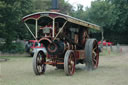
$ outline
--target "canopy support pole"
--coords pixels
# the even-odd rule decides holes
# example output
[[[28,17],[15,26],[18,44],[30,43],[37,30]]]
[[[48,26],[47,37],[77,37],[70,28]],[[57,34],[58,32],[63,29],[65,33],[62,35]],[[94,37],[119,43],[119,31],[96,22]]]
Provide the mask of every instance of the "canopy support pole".
[[[55,19],[53,17],[53,26],[52,35],[53,39],[55,35]]]
[[[24,23],[27,28],[31,34],[33,36],[36,41],[37,39],[36,38],[30,29],[26,23]]]
[[[67,22],[67,20],[63,25],[62,27],[57,34],[54,39],[55,40],[58,36],[65,26]]]
[[[35,27],[36,25],[35,29],[36,27],[35,31],[35,35],[36,39],[38,35],[37,32],[37,28],[38,20],[36,18],[36,23]]]

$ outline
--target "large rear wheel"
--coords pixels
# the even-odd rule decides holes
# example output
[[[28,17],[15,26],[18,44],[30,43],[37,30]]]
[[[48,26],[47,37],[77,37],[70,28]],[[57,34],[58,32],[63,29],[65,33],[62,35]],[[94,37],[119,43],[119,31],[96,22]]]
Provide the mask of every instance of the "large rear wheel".
[[[71,50],[67,50],[64,57],[64,70],[67,76],[68,75],[70,76],[74,74],[75,70],[75,59],[74,52]]]
[[[89,70],[93,70],[97,68],[99,63],[99,53],[98,44],[96,40],[97,39],[88,39],[85,46],[85,50],[86,60],[85,58],[87,69]]]
[[[46,63],[45,65],[46,59],[46,57],[44,53],[42,52],[37,52],[39,53],[35,53],[33,57],[33,68],[34,72],[36,75],[40,75],[44,73],[46,68]]]

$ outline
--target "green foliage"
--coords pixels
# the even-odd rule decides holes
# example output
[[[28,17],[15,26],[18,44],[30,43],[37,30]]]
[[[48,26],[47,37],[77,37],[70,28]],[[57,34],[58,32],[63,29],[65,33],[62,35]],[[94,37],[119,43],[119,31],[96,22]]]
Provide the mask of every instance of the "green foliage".
[[[23,53],[25,50],[24,45],[22,43],[18,42],[14,43],[12,43],[8,45],[6,44],[0,45],[1,51],[4,53]]]
[[[124,39],[124,37],[127,38],[128,38],[128,37],[126,37],[128,31],[127,27],[128,28],[128,1],[126,0],[94,0],[93,2],[92,0],[91,6],[90,8],[86,7],[85,11],[82,9],[81,10],[79,5],[78,6],[79,9],[72,14],[75,17],[88,21],[101,26],[102,27],[104,31],[104,35],[105,39],[112,40],[110,41],[114,41],[121,43],[127,43],[128,41],[128,40]],[[96,31],[92,31],[90,32],[94,32]],[[81,7],[82,8],[82,5]]]
[[[101,0],[92,2],[91,8],[88,8],[87,12],[88,14],[88,19],[89,21],[99,25],[102,26],[106,26],[104,25],[109,24],[109,23],[111,20],[112,15],[111,17],[112,13],[112,9],[113,5],[112,7],[110,3],[109,5],[106,1],[99,1]]]
[[[115,26],[118,30],[118,32],[123,32],[128,31],[127,26],[128,28],[128,11],[127,13],[128,9],[128,1],[126,0],[118,0],[120,1],[114,0],[109,1],[114,4],[112,5],[115,5],[115,9],[113,13],[116,17],[117,16],[116,20],[114,21],[116,22],[113,27],[114,28]]]
[[[79,4],[77,6],[77,10],[72,12],[71,16],[72,15],[74,17],[84,20],[86,15],[86,12],[84,12],[83,7],[83,5]]]
[[[0,17],[1,23],[3,27],[2,28],[0,32],[0,33],[2,37],[2,38],[6,39],[7,42],[10,42],[18,37],[19,33],[19,32],[23,32],[21,31],[22,29],[20,28],[21,24],[20,26],[21,19],[23,15],[28,13],[28,8],[30,7],[26,7],[30,4],[28,2],[31,0],[25,1],[27,0],[20,0],[14,1],[12,4],[12,1],[10,2],[6,0],[1,1],[4,3],[1,3],[5,6],[4,7],[0,7],[2,17]],[[29,4],[24,4],[27,3]]]
[[[33,0],[34,12],[39,12],[46,11],[50,10],[51,6],[51,0]]]
[[[73,7],[70,3],[66,2],[64,1],[66,0],[58,0],[59,2],[59,9],[61,13],[67,14],[71,14],[73,10]]]
[[[29,13],[32,12],[31,7],[32,9],[32,4],[31,0],[11,0],[13,1],[5,0],[1,0],[0,3],[0,12],[1,10],[0,17],[0,38],[6,39],[5,40],[6,44],[5,46],[9,47],[12,43],[12,41],[17,39],[22,38],[22,40],[24,36],[22,35],[26,33],[25,32],[23,29],[23,23],[21,23],[21,20],[23,16],[24,15]]]

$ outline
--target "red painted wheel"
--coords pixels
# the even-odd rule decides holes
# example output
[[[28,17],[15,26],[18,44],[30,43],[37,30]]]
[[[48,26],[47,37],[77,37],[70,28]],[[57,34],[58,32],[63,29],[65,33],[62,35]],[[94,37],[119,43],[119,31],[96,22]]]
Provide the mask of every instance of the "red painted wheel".
[[[99,63],[99,53],[98,44],[96,40],[94,39],[88,39],[85,46],[85,50],[86,60],[85,58],[87,68],[88,70],[92,69],[92,70],[97,68]]]
[[[72,50],[67,50],[64,57],[64,70],[67,76],[68,75],[70,76],[74,74],[75,70],[75,58],[74,54]]]
[[[37,52],[39,53],[35,53],[33,59],[33,68],[34,72],[36,75],[40,75],[44,73],[46,68],[46,63],[45,65],[46,59],[46,57],[44,53],[42,52]]]

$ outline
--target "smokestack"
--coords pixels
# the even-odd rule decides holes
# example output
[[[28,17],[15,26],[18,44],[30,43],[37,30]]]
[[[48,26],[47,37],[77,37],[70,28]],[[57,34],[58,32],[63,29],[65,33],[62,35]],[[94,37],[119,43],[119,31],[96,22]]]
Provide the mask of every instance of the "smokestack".
[[[59,12],[58,7],[58,0],[52,0],[52,7],[51,11],[54,12]]]
[[[52,9],[58,9],[58,0],[52,0]]]

